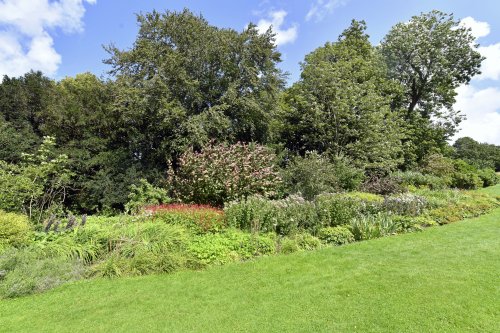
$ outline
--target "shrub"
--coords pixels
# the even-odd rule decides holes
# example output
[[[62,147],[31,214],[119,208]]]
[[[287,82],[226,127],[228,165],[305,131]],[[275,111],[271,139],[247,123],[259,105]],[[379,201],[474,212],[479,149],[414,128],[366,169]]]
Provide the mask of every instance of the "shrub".
[[[250,196],[256,194],[271,198],[277,196],[281,185],[281,180],[275,162],[276,156],[266,147],[254,144],[246,144],[238,143],[230,146],[224,144],[204,146],[200,152],[187,151],[180,157],[177,170],[174,174],[170,168],[169,173],[170,184],[176,197],[183,201],[216,206],[221,206],[226,202]]]
[[[321,243],[320,239],[317,238],[308,233],[297,233],[292,236],[291,239],[295,240],[300,250],[314,250],[320,248],[322,244]]]
[[[342,245],[354,242],[354,236],[348,227],[342,226],[337,226],[335,227],[328,227],[320,229],[319,234],[319,238],[323,241],[328,244],[338,245]]]
[[[396,221],[392,219],[390,215],[384,213],[380,213],[375,215],[371,215],[361,216],[352,220],[350,226],[351,231],[354,236],[355,240],[364,240],[377,238],[386,236],[391,235],[397,233],[398,229],[398,225]]]
[[[224,209],[227,223],[230,226],[253,232],[275,232],[281,235],[286,235],[291,234],[298,230],[311,230],[315,228],[317,224],[317,216],[314,203],[308,202],[302,198],[297,196],[291,196],[287,198],[279,200],[268,200],[259,196],[255,196],[242,200],[229,203]]]
[[[153,214],[153,221],[159,221],[170,224],[176,224],[185,226],[193,230],[197,233],[214,232],[219,231],[225,227],[224,211],[210,206],[204,205],[172,204],[167,205],[149,206],[145,206],[145,212]]]
[[[432,209],[433,208],[437,208],[460,202],[461,201],[466,199],[468,195],[466,191],[459,190],[455,189],[440,190],[420,189],[415,189],[414,193],[425,198],[427,202],[427,207]]]
[[[407,171],[403,172],[399,171],[392,174],[392,177],[396,179],[400,183],[404,186],[427,187],[434,189],[443,189],[449,186],[451,182],[450,177],[444,178],[429,174],[424,174],[420,172],[416,171]]]
[[[327,157],[314,152],[308,152],[305,157],[294,157],[283,173],[283,178],[285,187],[288,193],[298,194],[311,201],[316,195],[326,192],[336,192],[342,190],[353,190],[358,188],[364,177],[363,171],[349,166],[345,160],[338,160],[333,164]]]
[[[478,170],[473,166],[469,164],[462,160],[455,160],[454,163],[455,172],[453,172],[451,186],[462,189],[476,189],[482,187],[483,182],[479,176]]]
[[[420,215],[427,206],[427,202],[425,198],[411,193],[405,193],[396,195],[393,196],[385,197],[384,202],[384,207],[386,211],[396,214],[400,215],[404,215],[415,216]]]
[[[321,240],[315,237],[308,233],[297,233],[291,236],[282,238],[279,245],[279,252],[285,254],[289,254],[294,252],[306,250],[306,251],[313,250],[317,249],[321,247]]]
[[[378,194],[385,195],[404,192],[405,188],[401,185],[398,179],[390,176],[383,176],[381,177],[377,176],[373,176],[361,185],[361,189],[366,192]]]
[[[189,246],[189,251],[195,258],[204,264],[214,264],[218,265],[239,260],[247,260],[254,257],[274,253],[275,249],[275,240],[273,235],[253,235],[233,229],[228,229],[221,233],[204,235],[195,237]]]
[[[55,138],[46,136],[35,154],[24,154],[24,162],[20,164],[10,164],[0,161],[0,204],[0,209],[9,211],[26,213],[32,221],[40,222],[47,216],[56,211],[62,211],[61,205],[65,198],[73,173],[69,171],[68,158],[66,155],[57,155],[55,152]]]
[[[428,217],[424,216],[393,216],[392,219],[398,226],[397,231],[400,232],[408,232],[419,231],[426,227],[436,226],[438,223]]]
[[[421,164],[421,169],[423,173],[433,175],[445,179],[450,177],[454,170],[454,161],[451,159],[444,156],[440,154],[433,154],[426,156],[423,160]]]
[[[366,214],[374,214],[381,210],[381,198],[377,196],[370,196],[358,194],[348,194],[323,194],[318,196],[315,201],[319,220],[319,225],[324,227],[341,225],[350,223],[354,219]]]
[[[333,162],[335,166],[335,173],[338,179],[341,188],[347,191],[351,191],[359,189],[361,185],[365,179],[365,174],[364,170],[354,165],[351,160],[346,157],[339,156],[341,157],[334,157]]]
[[[458,221],[467,218],[475,217],[486,213],[495,208],[500,206],[498,200],[486,194],[472,191],[447,191],[452,193],[459,192],[459,194],[455,194],[453,198],[446,203],[441,203],[438,205],[434,205],[434,208],[426,212],[426,216],[440,224],[446,224]],[[445,194],[441,192],[441,196],[445,196]]]
[[[30,240],[32,233],[28,218],[26,216],[14,213],[7,213],[0,210],[0,244],[18,247],[27,244]]]
[[[6,273],[4,277],[0,279],[0,296],[4,298],[21,296],[45,291],[67,282],[81,279],[84,277],[85,271],[83,264],[79,261],[58,257],[39,257],[28,249],[16,250],[14,249],[3,254],[0,258],[0,271],[5,271]]]
[[[128,196],[129,201],[125,205],[125,211],[128,213],[138,213],[144,206],[151,205],[157,205],[169,203],[172,200],[169,198],[166,190],[161,188],[155,187],[149,183],[146,179],[140,179],[138,185],[134,184],[130,186],[130,192]]]
[[[493,169],[487,168],[486,169],[482,169],[478,171],[478,175],[481,180],[483,183],[483,187],[493,186],[499,183],[500,183],[500,176],[496,174],[496,173]]]

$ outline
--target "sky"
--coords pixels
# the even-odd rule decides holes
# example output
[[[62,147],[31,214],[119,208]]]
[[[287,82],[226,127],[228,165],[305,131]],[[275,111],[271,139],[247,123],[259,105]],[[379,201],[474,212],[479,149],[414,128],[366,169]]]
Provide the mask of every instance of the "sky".
[[[371,42],[376,46],[394,24],[410,20],[412,16],[435,9],[454,14],[465,26],[470,27],[477,40],[481,54],[486,58],[482,66],[482,74],[474,78],[469,85],[458,88],[455,108],[462,111],[467,117],[456,137],[469,136],[478,141],[500,145],[500,0],[380,0],[376,1],[364,0],[201,0],[0,0],[0,75],[19,76],[30,70],[41,70],[50,78],[59,79],[87,71],[105,77],[110,68],[102,62],[108,57],[102,46],[112,43],[122,49],[131,48],[137,33],[136,14],[152,11],[177,11],[187,8],[197,14],[202,14],[212,25],[242,30],[252,21],[263,31],[271,25],[276,33],[276,41],[283,60],[280,67],[289,74],[287,82],[292,83],[300,77],[300,63],[309,52],[329,41],[335,41],[352,19],[366,20]]]

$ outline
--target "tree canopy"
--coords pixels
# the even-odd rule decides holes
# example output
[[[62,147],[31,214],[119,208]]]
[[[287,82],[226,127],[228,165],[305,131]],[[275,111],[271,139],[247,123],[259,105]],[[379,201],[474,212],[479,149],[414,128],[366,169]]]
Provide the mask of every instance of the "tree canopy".
[[[281,166],[296,167],[294,173],[308,176],[314,186],[324,170],[335,170],[336,175],[323,183],[329,188],[351,188],[374,175],[386,175],[397,169],[413,169],[429,160],[429,156],[459,157],[478,168],[493,167],[499,170],[497,147],[478,143],[469,138],[459,139],[452,148],[448,143],[463,116],[453,108],[457,87],[468,82],[477,74],[482,60],[470,30],[459,26],[453,16],[436,11],[415,16],[408,22],[395,24],[378,47],[370,43],[365,22],[354,20],[341,35],[305,56],[299,80],[285,87],[286,74],[279,69],[280,57],[272,28],[261,33],[253,23],[238,31],[211,25],[205,18],[186,10],[178,12],[152,12],[138,15],[139,31],[130,49],[122,50],[112,45],[106,47],[110,57],[104,61],[110,66],[109,79],[104,79],[87,72],[59,80],[49,79],[40,72],[30,72],[18,78],[4,77],[0,85],[0,172],[8,184],[29,185],[29,177],[53,162],[49,159],[26,166],[25,156],[37,156],[49,137],[54,156],[64,156],[64,185],[54,187],[52,173],[37,185],[38,193],[56,188],[61,197],[51,201],[62,201],[65,209],[83,212],[102,212],[122,210],[129,199],[130,188],[166,188],[171,181],[168,176],[179,172],[182,165],[181,156],[196,156],[211,143],[218,145],[258,144],[274,151]],[[25,207],[25,200],[9,204],[9,206]],[[304,180],[301,188],[312,187]],[[24,187],[20,197],[27,193]]]
[[[387,64],[389,77],[400,83],[404,88],[404,94],[399,102],[406,110],[404,118],[408,124],[407,151],[407,160],[421,160],[434,146],[442,149],[446,141],[456,132],[458,125],[463,118],[459,110],[454,110],[456,90],[460,85],[469,83],[472,77],[480,72],[480,66],[483,58],[477,50],[474,37],[469,29],[462,26],[454,19],[453,15],[435,10],[431,12],[412,17],[410,21],[396,24],[385,37],[381,44],[380,49]],[[420,142],[426,143],[419,147]]]
[[[334,156],[347,155],[363,166],[369,168],[390,170],[396,167],[400,161],[401,151],[400,133],[398,133],[398,112],[392,108],[392,101],[399,92],[399,87],[391,82],[386,76],[386,68],[378,51],[371,45],[365,32],[366,26],[363,21],[353,21],[350,27],[343,32],[337,42],[326,44],[306,56],[302,66],[301,79],[284,93],[283,125],[281,131],[281,137],[287,148],[303,155],[307,151],[325,152]]]

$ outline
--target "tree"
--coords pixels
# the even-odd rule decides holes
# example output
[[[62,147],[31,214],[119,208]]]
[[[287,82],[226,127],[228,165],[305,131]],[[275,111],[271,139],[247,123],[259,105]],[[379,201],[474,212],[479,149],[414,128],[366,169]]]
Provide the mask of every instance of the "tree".
[[[112,108],[114,93],[114,83],[101,80],[91,73],[84,73],[65,78],[55,84],[53,96],[50,102],[41,113],[44,122],[41,128],[44,134],[57,137],[59,150],[69,157],[71,170],[75,173],[74,183],[67,197],[66,203],[78,209],[90,211],[114,208],[121,209],[128,192],[128,187],[135,179],[129,180],[123,179],[123,175],[127,174],[126,170],[130,167],[132,158],[121,152],[127,148],[127,140],[123,139],[124,128],[119,113]],[[109,183],[115,183],[114,190],[104,191],[105,186]]]
[[[231,29],[221,29],[210,25],[203,17],[186,10],[180,12],[168,12],[161,14],[155,11],[137,17],[141,29],[131,50],[122,51],[113,46],[106,47],[112,57],[105,62],[112,66],[111,73],[117,77],[117,95],[115,107],[120,113],[127,129],[129,148],[136,161],[146,168],[163,169],[168,159],[175,159],[186,149],[191,146],[199,147],[211,139],[233,142],[266,142],[269,134],[269,121],[275,108],[277,95],[283,84],[283,75],[276,66],[280,59],[270,30],[261,35],[252,23],[240,33]]]
[[[0,85],[0,159],[10,162],[19,162],[21,159],[21,154],[25,152],[30,153],[34,152],[37,146],[42,140],[42,135],[41,127],[43,124],[42,112],[48,105],[52,97],[54,85],[53,81],[46,77],[40,72],[30,72],[18,78],[11,78],[5,75]]]
[[[475,39],[471,33],[470,29],[460,26],[458,21],[454,20],[453,15],[443,13],[438,10],[412,17],[410,21],[396,24],[385,37],[381,44],[380,48],[388,67],[390,77],[398,82],[405,88],[404,93],[398,103],[406,109],[405,119],[409,126],[407,127],[406,154],[407,164],[413,160],[421,160],[429,151],[418,151],[420,142],[424,140],[431,142],[429,149],[433,147],[442,148],[444,144],[455,132],[462,118],[459,111],[453,109],[456,94],[455,89],[461,85],[469,83],[472,77],[480,72],[479,68],[483,59],[474,43]]]
[[[301,80],[285,92],[283,99],[281,138],[287,148],[302,155],[309,151],[325,152],[334,156],[346,155],[360,166],[373,170],[382,170],[387,171],[395,168],[400,161],[401,144],[398,129],[398,113],[393,111],[391,103],[400,88],[387,79],[385,66],[382,59],[375,48],[369,43],[365,22],[353,21],[351,26],[342,33],[337,42],[329,43],[307,55],[302,65]]]
[[[67,189],[71,182],[72,173],[68,169],[68,160],[66,155],[58,155],[55,150],[55,139],[52,137],[44,137],[43,141],[35,154],[25,154],[23,163],[17,164],[10,164],[0,161],[0,204],[0,210],[23,212],[36,222],[41,222],[43,218],[51,212],[57,212],[61,210],[66,197]]]
[[[500,146],[484,143],[480,143],[469,137],[464,137],[456,140],[453,146],[455,149],[456,158],[457,157],[479,168],[489,168],[497,170],[495,171],[500,171]]]

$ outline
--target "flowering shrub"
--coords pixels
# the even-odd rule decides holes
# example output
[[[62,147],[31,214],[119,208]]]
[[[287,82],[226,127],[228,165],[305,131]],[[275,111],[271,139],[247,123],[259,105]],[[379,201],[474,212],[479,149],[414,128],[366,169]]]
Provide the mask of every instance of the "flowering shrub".
[[[317,217],[314,203],[309,202],[298,196],[291,196],[285,199],[277,200],[268,200],[260,196],[253,196],[244,200],[231,202],[225,208],[225,214],[228,225],[255,233],[260,232],[275,232],[281,235],[287,235],[293,233],[299,229],[304,229],[308,230],[313,229],[317,222]]]
[[[403,193],[397,195],[386,197],[383,204],[385,209],[390,212],[400,215],[415,216],[420,215],[427,206],[427,200],[423,197],[410,193]]]
[[[174,224],[183,225],[192,229],[198,233],[214,232],[224,228],[224,212],[220,209],[215,208],[208,205],[182,204],[165,204],[163,205],[158,205],[146,206],[144,209],[147,214],[151,214],[153,216],[153,220],[161,221],[170,224]]]
[[[276,156],[268,148],[259,145],[238,143],[230,146],[223,144],[216,145],[212,143],[202,148],[200,152],[187,151],[180,157],[178,167],[175,173],[170,168],[169,173],[170,182],[174,195],[183,201],[217,206],[221,206],[226,202],[257,194],[270,198],[278,196],[278,190],[281,186],[281,179],[275,162]]]
[[[315,201],[316,207],[318,214],[319,224],[324,227],[335,226],[349,223],[354,219],[364,215],[375,214],[381,210],[382,197],[376,195],[353,192],[354,193],[336,194],[323,194],[318,196]]]

